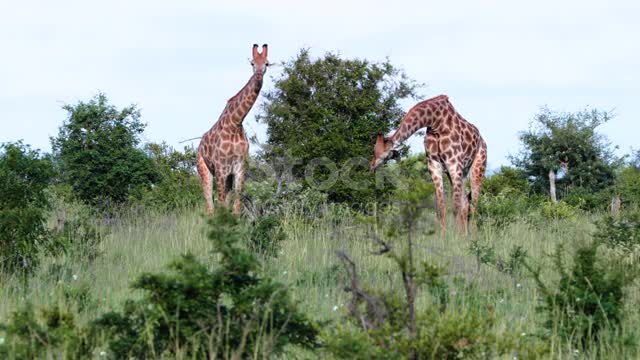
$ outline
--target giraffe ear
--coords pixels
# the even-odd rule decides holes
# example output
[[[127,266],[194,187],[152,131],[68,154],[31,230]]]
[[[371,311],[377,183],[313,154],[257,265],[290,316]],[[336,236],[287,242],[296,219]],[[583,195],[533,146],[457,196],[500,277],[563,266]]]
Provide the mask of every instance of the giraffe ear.
[[[376,144],[380,144],[384,143],[385,140],[383,135],[382,134],[378,134],[376,138]]]

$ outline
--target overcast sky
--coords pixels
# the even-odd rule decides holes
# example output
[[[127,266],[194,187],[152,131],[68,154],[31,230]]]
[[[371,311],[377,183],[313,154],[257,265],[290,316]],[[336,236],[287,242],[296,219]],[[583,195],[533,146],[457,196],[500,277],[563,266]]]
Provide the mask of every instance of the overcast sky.
[[[488,145],[490,168],[508,163],[507,155],[518,152],[518,132],[526,129],[531,118],[544,104],[557,111],[576,111],[588,107],[615,111],[616,117],[601,129],[623,154],[640,142],[636,138],[640,132],[640,2],[636,1],[442,1],[280,1],[274,0],[252,1],[69,1],[0,0],[0,142],[20,140],[49,152],[49,137],[55,135],[66,114],[60,106],[89,99],[101,90],[119,107],[134,103],[142,108],[142,119],[148,124],[145,141],[166,141],[176,147],[181,140],[201,135],[216,121],[227,100],[244,85],[252,73],[248,61],[253,43],[268,43],[270,62],[289,61],[302,47],[310,47],[312,56],[321,56],[328,51],[379,62],[388,57],[393,64],[404,69],[410,77],[427,85],[422,91],[424,98],[447,93],[456,108],[466,119],[477,125]],[[264,126],[254,121],[256,106],[245,122],[246,133],[265,139]],[[410,140],[414,151],[422,151],[422,139],[415,137]],[[272,88],[273,80],[268,76],[262,91]],[[274,66],[267,74],[276,77],[280,69]],[[414,104],[406,102],[406,110]]]

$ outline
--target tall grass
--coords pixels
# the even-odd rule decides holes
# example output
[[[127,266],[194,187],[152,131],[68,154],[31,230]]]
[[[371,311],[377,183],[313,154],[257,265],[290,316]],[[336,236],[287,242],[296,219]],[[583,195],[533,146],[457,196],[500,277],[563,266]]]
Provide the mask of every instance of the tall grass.
[[[130,289],[130,284],[140,273],[159,271],[169,262],[187,251],[210,260],[211,243],[207,238],[206,218],[199,209],[185,209],[171,213],[131,211],[106,224],[97,219],[106,235],[100,246],[100,254],[92,263],[68,256],[45,259],[38,273],[26,283],[20,279],[0,275],[0,323],[6,321],[10,313],[28,301],[36,305],[61,304],[77,312],[80,321],[91,319],[108,310],[118,308],[124,299],[137,296]],[[462,308],[492,305],[498,331],[523,337],[537,337],[542,331],[540,315],[536,312],[540,297],[535,284],[529,277],[522,275],[512,277],[486,265],[478,265],[477,259],[469,250],[471,240],[491,246],[499,256],[506,257],[515,246],[523,247],[531,261],[548,270],[551,263],[549,256],[560,243],[568,249],[590,237],[595,228],[591,217],[586,215],[573,219],[553,221],[533,226],[523,218],[503,229],[481,227],[476,234],[464,237],[458,235],[452,222],[448,222],[446,236],[426,232],[417,234],[415,256],[447,268],[446,280],[450,283],[450,299]],[[292,208],[282,210],[281,219],[286,237],[277,256],[264,258],[266,271],[291,288],[293,297],[311,317],[324,321],[336,320],[345,315],[348,296],[343,290],[344,275],[335,253],[344,249],[358,265],[362,281],[376,288],[401,289],[401,281],[392,275],[393,265],[389,259],[369,254],[375,248],[368,236],[370,229],[360,216],[321,206],[314,217]],[[638,357],[638,345],[626,345],[640,327],[640,317],[633,307],[640,301],[640,293],[636,285],[629,293],[629,310],[620,330],[607,331],[597,340],[600,351],[585,355],[551,334],[549,357],[558,359],[589,358],[620,359]],[[425,306],[429,299],[417,298],[417,307]],[[554,281],[552,273],[543,271],[542,276]],[[426,214],[425,222],[433,222],[433,214]]]

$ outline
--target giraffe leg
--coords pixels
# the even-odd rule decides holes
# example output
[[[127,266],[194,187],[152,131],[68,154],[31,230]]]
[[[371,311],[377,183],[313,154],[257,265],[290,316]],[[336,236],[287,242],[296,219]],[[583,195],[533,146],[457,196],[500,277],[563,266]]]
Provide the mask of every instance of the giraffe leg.
[[[446,210],[444,194],[443,177],[443,167],[441,163],[436,156],[430,155],[428,157],[428,169],[435,187],[436,203],[438,217],[440,225],[440,232],[443,236],[445,232],[445,218]]]
[[[206,201],[207,211],[209,215],[213,215],[213,207],[212,180],[212,175],[203,158],[199,153],[197,159],[197,168],[203,190],[204,196]]]
[[[469,208],[468,201],[464,186],[465,184],[465,178],[461,166],[453,164],[448,166],[449,172],[451,178],[453,191],[453,208],[457,226],[459,231],[465,234],[467,233],[468,211]]]
[[[216,175],[217,180],[217,184],[218,200],[219,206],[223,206],[226,207],[225,198],[226,193],[225,188],[225,186],[227,174],[226,174],[222,172],[217,172]]]
[[[471,177],[470,181],[471,185],[471,194],[470,209],[472,217],[472,228],[475,233],[477,230],[477,203],[479,199],[481,185],[485,176],[487,156],[486,149],[486,145],[483,145],[477,152],[473,161],[471,171]]]
[[[241,215],[241,195],[244,187],[245,175],[244,167],[241,163],[236,170],[234,177],[234,198],[233,211],[235,215]]]

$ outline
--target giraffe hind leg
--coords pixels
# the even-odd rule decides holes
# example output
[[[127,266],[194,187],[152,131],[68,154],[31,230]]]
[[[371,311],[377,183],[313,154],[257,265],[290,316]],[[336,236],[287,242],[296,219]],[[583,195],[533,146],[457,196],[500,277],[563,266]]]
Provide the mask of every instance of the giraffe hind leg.
[[[480,194],[481,186],[485,176],[487,155],[486,152],[486,147],[481,147],[477,153],[472,164],[470,181],[471,189],[469,205],[470,207],[470,214],[472,217],[472,227],[475,232],[477,229],[477,205]]]

